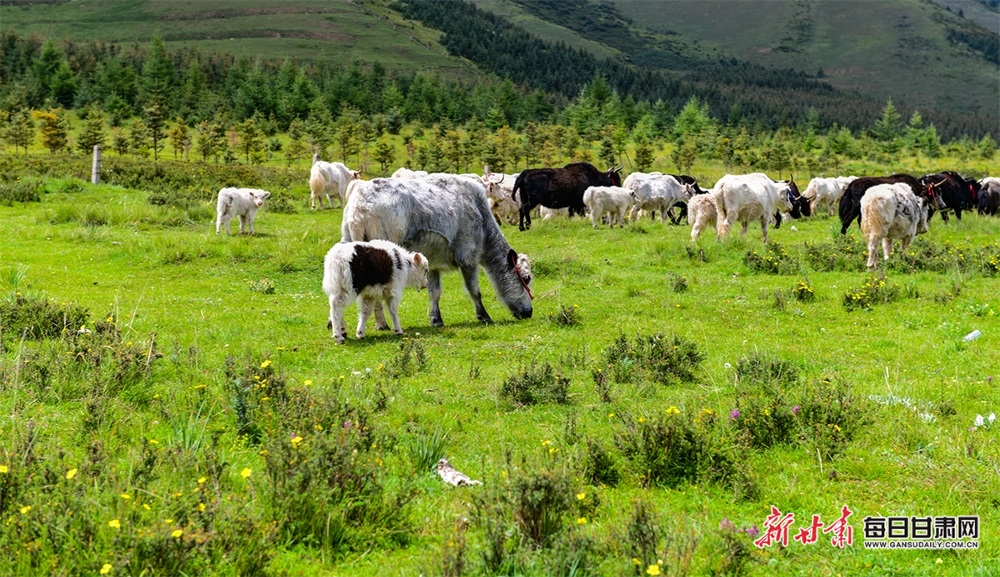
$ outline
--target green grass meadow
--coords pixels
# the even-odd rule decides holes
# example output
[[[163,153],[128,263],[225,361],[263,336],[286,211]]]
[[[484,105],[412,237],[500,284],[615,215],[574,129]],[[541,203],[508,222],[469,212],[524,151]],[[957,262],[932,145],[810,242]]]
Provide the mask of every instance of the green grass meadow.
[[[903,259],[894,253],[881,281],[895,294],[890,303],[851,297],[866,292],[865,249],[857,226],[840,242],[838,218],[813,217],[772,229],[770,251],[753,225],[747,236],[716,241],[710,230],[692,245],[689,227],[644,220],[621,228],[593,230],[588,219],[536,221],[528,232],[502,227],[511,245],[533,259],[534,315],[515,322],[481,274],[484,302],[496,324],[480,325],[456,272],[443,277],[442,328],[429,327],[427,292],[406,291],[400,309],[404,337],[369,328],[368,339],[337,345],[325,327],[329,308],[320,286],[324,253],[339,239],[341,209],[309,211],[306,181],[278,194],[289,209],[257,213],[256,236],[216,235],[214,204],[206,200],[185,210],[147,203],[149,192],[49,176],[39,202],[0,204],[0,307],[17,310],[18,298],[89,310],[84,332],[76,325],[48,339],[31,339],[0,326],[0,535],[0,574],[441,575],[515,574],[534,575],[994,575],[999,571],[1000,424],[972,429],[976,416],[998,411],[1000,323],[996,273],[1000,220],[966,213],[960,222],[935,220]],[[867,550],[861,545],[864,516],[980,516],[979,550]],[[757,548],[743,529],[762,525],[772,505],[796,515],[792,536],[816,513],[829,524],[850,506],[854,545],[839,549],[822,533],[817,543]],[[443,455],[483,486],[451,488],[426,467]],[[656,373],[661,355],[688,351],[690,375]],[[509,390],[518,383],[539,393],[533,401],[515,401]],[[697,472],[670,477],[685,459],[697,461]],[[667,343],[644,358],[638,342]],[[982,337],[962,342],[976,328]]]

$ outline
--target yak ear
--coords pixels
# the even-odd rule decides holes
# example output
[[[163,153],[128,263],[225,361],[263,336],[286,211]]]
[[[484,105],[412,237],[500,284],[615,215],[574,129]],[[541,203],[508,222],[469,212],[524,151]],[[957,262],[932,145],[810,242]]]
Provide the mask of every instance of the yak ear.
[[[517,268],[517,256],[516,252],[511,248],[508,253],[507,258],[509,264],[511,268]]]
[[[419,267],[424,259],[420,253],[415,253],[413,259],[414,264],[418,265]]]

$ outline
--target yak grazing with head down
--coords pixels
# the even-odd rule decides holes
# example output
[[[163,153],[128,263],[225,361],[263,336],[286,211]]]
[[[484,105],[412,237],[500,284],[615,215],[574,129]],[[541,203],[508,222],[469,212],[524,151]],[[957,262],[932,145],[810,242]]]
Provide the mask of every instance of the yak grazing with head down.
[[[462,273],[467,291],[475,306],[477,319],[482,322],[493,322],[482,303],[478,277],[480,265],[485,269],[498,297],[518,320],[532,317],[532,306],[530,262],[526,256],[511,249],[490,211],[484,186],[480,178],[446,174],[432,174],[422,179],[374,179],[351,194],[346,206],[341,229],[343,242],[383,239],[392,241],[410,250],[422,253],[429,260],[428,289],[430,300],[430,321],[433,326],[443,326],[439,305],[441,287],[440,273],[458,268]],[[385,326],[378,307],[375,314],[380,328]]]
[[[539,205],[553,209],[568,208],[570,215],[577,214],[583,215],[585,207],[583,199],[584,192],[591,186],[621,186],[620,167],[602,173],[589,163],[581,162],[568,164],[563,168],[541,168],[525,170],[518,175],[512,190],[512,198],[520,192],[521,203],[519,211],[519,230],[530,229],[531,222],[530,211]]]

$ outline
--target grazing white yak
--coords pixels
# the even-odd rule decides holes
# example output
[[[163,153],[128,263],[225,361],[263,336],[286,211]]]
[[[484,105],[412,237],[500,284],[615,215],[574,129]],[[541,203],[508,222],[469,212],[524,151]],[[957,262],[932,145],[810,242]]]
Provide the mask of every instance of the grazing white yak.
[[[713,194],[718,212],[717,237],[726,236],[734,222],[740,222],[742,226],[741,234],[745,235],[750,221],[756,220],[760,222],[764,243],[768,242],[768,229],[772,216],[777,212],[789,212],[793,218],[799,218],[801,197],[793,181],[773,181],[762,172],[745,175],[725,175],[716,183]]]
[[[599,228],[599,223],[606,212],[609,216],[609,225],[612,229],[617,221],[620,229],[628,219],[628,212],[633,203],[632,191],[622,187],[608,186],[591,186],[586,189],[583,196],[583,202],[590,212],[591,220],[595,229]]]
[[[223,188],[218,192],[216,234],[221,233],[221,227],[225,225],[226,233],[230,235],[230,222],[235,215],[239,220],[240,233],[244,233],[245,226],[250,234],[254,234],[254,221],[256,213],[262,206],[271,193],[265,190],[245,188]]]
[[[342,344],[346,339],[346,325],[344,319],[344,311],[347,305],[356,300],[360,311],[356,334],[359,339],[364,338],[367,321],[373,310],[384,301],[387,305],[395,334],[402,334],[398,313],[398,307],[405,287],[410,286],[419,290],[427,287],[428,260],[419,253],[412,253],[394,243],[383,240],[374,240],[370,242],[356,242],[338,243],[329,250],[325,258],[322,288],[329,298],[330,312],[328,327],[333,329],[332,337]]]
[[[901,239],[900,251],[905,251],[916,235],[927,232],[929,207],[925,205],[924,199],[915,195],[909,185],[904,183],[874,185],[866,191],[860,201],[862,218],[861,227],[868,246],[867,268],[872,271],[877,265],[877,247],[881,243],[885,261],[892,252],[894,239]]]
[[[457,175],[431,175],[421,179],[376,178],[353,192],[346,206],[341,229],[343,242],[379,239],[389,240],[426,256],[429,262],[428,289],[430,300],[430,321],[433,326],[443,326],[439,303],[441,292],[440,273],[458,268],[462,273],[467,291],[475,306],[477,320],[488,323],[493,321],[483,305],[479,284],[479,266],[484,268],[498,297],[518,320],[532,317],[530,262],[526,256],[517,254],[507,242],[490,212],[482,179]]]
[[[311,209],[316,210],[317,198],[322,209],[322,195],[326,197],[329,207],[334,209],[331,198],[331,193],[335,193],[341,208],[345,205],[348,184],[352,181],[360,178],[360,171],[352,170],[342,163],[338,162],[332,163],[316,159],[312,165],[309,183],[311,194]]]

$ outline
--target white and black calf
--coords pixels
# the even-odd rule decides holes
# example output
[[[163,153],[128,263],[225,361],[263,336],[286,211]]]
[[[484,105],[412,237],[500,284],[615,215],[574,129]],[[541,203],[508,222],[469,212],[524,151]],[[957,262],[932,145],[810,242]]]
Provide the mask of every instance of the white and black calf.
[[[356,300],[359,308],[359,317],[356,333],[357,338],[364,338],[367,321],[376,306],[386,303],[395,333],[402,334],[398,313],[398,307],[405,287],[411,287],[419,290],[427,287],[428,261],[422,254],[411,252],[391,242],[383,240],[374,240],[370,242],[345,242],[334,245],[325,257],[322,287],[329,298],[330,312],[328,327],[333,329],[332,337],[342,344],[346,339],[346,325],[344,319],[344,311],[348,304]]]
[[[239,221],[240,232],[243,233],[246,229],[250,234],[254,234],[254,222],[256,213],[262,206],[271,193],[265,190],[245,188],[222,188],[218,194],[216,231],[219,235],[224,224],[226,233],[230,235],[230,222],[233,217],[238,217]]]

